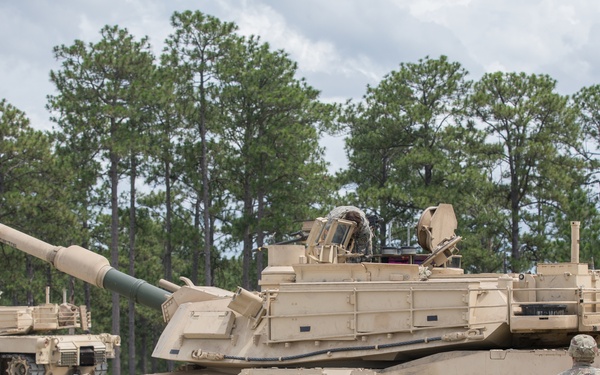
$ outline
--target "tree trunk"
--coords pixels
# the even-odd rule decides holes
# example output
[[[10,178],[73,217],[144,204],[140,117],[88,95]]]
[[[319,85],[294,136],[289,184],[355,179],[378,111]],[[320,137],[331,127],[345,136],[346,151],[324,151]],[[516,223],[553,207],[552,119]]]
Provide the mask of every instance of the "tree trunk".
[[[244,191],[244,203],[242,215],[244,219],[243,242],[243,271],[242,286],[244,289],[251,290],[250,277],[250,269],[252,254],[252,238],[250,222],[253,215],[252,208],[252,201],[249,184],[245,182]]]
[[[210,214],[210,219],[209,238],[207,241],[211,244],[211,248],[213,247],[212,246],[215,242],[215,231],[216,219],[215,215]],[[211,275],[211,279],[214,283],[210,285],[213,286],[215,285],[215,280],[214,269],[210,269]]]
[[[519,238],[519,203],[517,197],[517,192],[513,191],[511,194],[511,241],[512,259],[516,260],[520,259]],[[518,272],[518,270],[513,269],[512,272]]]
[[[33,265],[32,260],[30,255],[26,255],[26,272],[29,288],[27,288],[26,298],[26,302],[27,306],[33,306],[34,302],[33,297],[33,293],[31,289],[31,287],[34,275],[33,269]]]
[[[256,242],[257,248],[261,248],[264,243],[264,238],[265,236],[260,224],[263,218],[264,214],[264,193],[260,190],[257,197],[258,201],[257,214],[257,229],[258,227]],[[257,251],[256,256],[256,268],[257,276],[256,281],[254,284],[254,289],[259,291],[258,279],[259,281],[261,277],[261,273],[263,269],[263,255],[262,251]]]
[[[130,205],[129,228],[129,275],[133,277],[135,276],[135,245],[136,223],[136,192],[135,181],[137,177],[137,168],[135,156],[131,155],[131,162],[130,189]],[[135,303],[131,299],[129,302],[128,316],[129,332],[128,344],[129,360],[129,375],[136,375],[136,363],[135,312]]]
[[[195,286],[198,284],[199,274],[198,272],[200,255],[200,197],[196,195],[194,205],[194,232],[193,247],[192,262],[191,279]]]
[[[205,284],[209,286],[213,284],[211,269],[211,252],[212,244],[209,240],[210,236],[210,199],[208,161],[208,155],[206,135],[207,134],[206,115],[206,104],[205,79],[204,72],[200,71],[200,84],[199,88],[200,92],[200,130],[201,152],[202,200],[204,209],[203,212],[204,238],[204,262]]]
[[[425,186],[430,186],[432,182],[433,174],[432,172],[433,168],[431,165],[426,165],[425,168],[425,180],[424,182]]]
[[[164,274],[166,280],[171,281],[172,279],[172,263],[171,258],[172,254],[171,233],[172,208],[171,189],[171,170],[169,162],[165,162],[165,177],[166,209],[165,228],[166,240],[163,260],[164,262]]]
[[[518,272],[517,265],[520,258],[519,239],[519,223],[520,219],[519,206],[519,183],[517,173],[518,168],[517,168],[519,157],[509,157],[511,181],[510,186],[510,196],[511,218],[511,253],[512,257],[511,268],[511,272]]]
[[[388,178],[388,173],[390,166],[390,157],[386,155],[387,156],[383,156],[382,161],[381,178],[379,186],[380,189],[384,189],[386,185]],[[380,250],[387,246],[387,227],[389,218],[384,217],[383,222],[380,227],[380,234],[379,238],[380,242],[379,247]],[[388,205],[385,198],[381,198],[379,205],[379,212],[382,213]],[[373,253],[375,253],[376,244],[372,244],[374,250]],[[393,232],[391,226],[390,224],[390,232]]]
[[[147,360],[148,356],[147,345],[148,345],[147,340],[148,335],[146,331],[142,329],[141,334],[141,356],[140,373],[145,374],[147,373]],[[141,318],[140,320],[141,326],[146,327],[147,323],[145,319]]]
[[[87,309],[87,311],[91,311],[91,287],[89,283],[85,282],[83,282],[84,294],[84,303]],[[89,231],[89,225],[87,220],[84,220],[83,224],[83,228],[86,232]],[[85,240],[82,244],[82,248],[88,249],[90,248],[89,243]]]
[[[164,256],[164,271],[165,279],[172,282],[172,209],[171,186],[172,183],[171,178],[171,165],[169,161],[165,162],[166,200],[166,221],[165,226],[166,236],[166,240]],[[173,361],[167,361],[167,368],[170,372],[174,369],[174,365]]]
[[[118,240],[119,227],[118,204],[118,157],[114,152],[110,152],[110,158],[111,162],[109,171],[111,184],[111,265],[118,270],[119,265]],[[120,299],[118,294],[113,292],[112,295],[112,334],[116,335],[120,335]],[[119,375],[121,366],[120,357],[120,348],[115,346],[115,357],[112,361],[112,374]]]

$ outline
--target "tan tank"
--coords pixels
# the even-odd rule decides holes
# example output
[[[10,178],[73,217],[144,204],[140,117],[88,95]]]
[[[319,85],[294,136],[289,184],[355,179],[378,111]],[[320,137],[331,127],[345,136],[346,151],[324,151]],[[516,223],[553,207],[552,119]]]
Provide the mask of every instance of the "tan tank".
[[[107,334],[90,334],[91,317],[85,306],[76,306],[66,302],[66,297],[63,292],[63,304],[50,304],[49,288],[46,288],[46,303],[38,306],[0,306],[0,374],[17,375],[42,375],[46,374],[59,375],[81,374],[102,375],[107,374],[107,359],[115,357],[114,347],[121,345],[119,336]],[[74,334],[54,334],[60,330],[69,330]],[[73,333],[76,329],[83,332],[78,334]]]
[[[326,374],[344,375],[359,374],[554,374],[569,368],[572,363],[565,350],[573,334],[584,333],[596,336],[600,325],[599,274],[578,260],[579,231],[577,221],[572,226],[572,260],[568,263],[537,265],[537,274],[464,274],[456,246],[462,239],[454,234],[457,224],[452,205],[443,204],[425,210],[416,227],[419,243],[426,253],[420,255],[413,249],[388,249],[370,262],[356,262],[352,236],[357,226],[353,221],[319,218],[306,227],[301,240],[267,247],[269,264],[262,273],[259,293],[238,288],[235,293],[214,287],[196,286],[183,277],[183,287],[161,280],[159,288],[116,271],[103,257],[77,246],[55,247],[0,224],[0,241],[51,263],[58,269],[99,287],[118,292],[141,303],[161,310],[166,326],[153,352],[154,357],[190,364],[178,374],[240,373],[249,375]],[[203,366],[204,370],[193,370],[193,366]]]

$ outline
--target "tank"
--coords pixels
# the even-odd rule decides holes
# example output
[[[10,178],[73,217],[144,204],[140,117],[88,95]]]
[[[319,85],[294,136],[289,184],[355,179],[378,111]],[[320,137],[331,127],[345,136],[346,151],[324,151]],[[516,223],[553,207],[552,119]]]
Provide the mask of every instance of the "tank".
[[[121,345],[119,336],[107,334],[90,334],[91,316],[85,306],[77,306],[67,303],[65,294],[63,291],[63,304],[50,303],[49,288],[46,288],[46,303],[38,306],[0,306],[0,374],[17,375],[36,375],[51,374],[55,375],[86,374],[103,375],[107,373],[107,360],[115,356],[115,346]],[[61,330],[69,330],[69,334],[57,334]],[[81,334],[74,334],[75,330],[80,330]]]
[[[0,241],[46,261],[58,269],[98,287],[117,292],[142,304],[162,311],[165,327],[153,352],[153,357],[185,363],[178,374],[348,374],[496,374],[517,373],[540,374],[557,373],[571,367],[571,360],[564,351],[573,335],[586,332],[596,338],[600,324],[599,273],[579,261],[579,222],[572,222],[571,263],[538,264],[536,273],[510,274],[465,274],[461,268],[458,247],[461,237],[456,235],[457,221],[451,204],[441,204],[424,210],[417,224],[418,241],[423,253],[414,248],[389,248],[368,260],[354,250],[355,222],[337,218],[319,218],[305,225],[297,239],[267,246],[268,264],[261,274],[260,291],[251,291],[240,288],[233,292],[214,287],[194,285],[184,277],[180,286],[162,279],[157,287],[114,270],[104,257],[78,246],[56,247],[0,224]]]

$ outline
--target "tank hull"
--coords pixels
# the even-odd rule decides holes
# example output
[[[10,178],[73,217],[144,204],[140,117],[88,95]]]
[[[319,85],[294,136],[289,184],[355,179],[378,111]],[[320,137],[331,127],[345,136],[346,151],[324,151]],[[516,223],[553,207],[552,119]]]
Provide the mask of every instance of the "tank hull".
[[[107,374],[107,360],[113,358],[115,354],[115,347],[121,345],[119,336],[107,334],[85,334],[81,335],[36,335],[14,336],[0,336],[0,374],[47,374],[62,375],[72,374],[77,370],[83,373],[93,373],[97,375]]]
[[[279,368],[247,368],[233,371],[229,370],[206,369],[154,374],[148,375],[223,375],[228,374],[251,375],[415,375],[495,375],[518,374],[544,375],[559,373],[570,368],[573,360],[568,356],[567,351],[562,349],[544,350],[520,350],[510,349],[504,350],[454,351],[434,354],[426,357],[381,369],[341,367]],[[597,358],[593,366],[600,367],[600,362]]]
[[[517,275],[462,275],[453,270],[439,271],[424,281],[418,280],[418,266],[395,264],[360,264],[314,265],[293,265],[296,281],[281,283],[275,288],[262,291],[239,303],[234,297],[220,297],[209,301],[180,303],[157,344],[153,356],[170,360],[196,363],[206,367],[325,366],[341,367],[349,365],[367,368],[381,368],[437,353],[460,350],[518,349],[533,348],[546,349],[567,347],[574,332],[597,332],[600,315],[596,271],[588,271],[586,265],[565,264],[561,266],[543,267],[544,277]]]

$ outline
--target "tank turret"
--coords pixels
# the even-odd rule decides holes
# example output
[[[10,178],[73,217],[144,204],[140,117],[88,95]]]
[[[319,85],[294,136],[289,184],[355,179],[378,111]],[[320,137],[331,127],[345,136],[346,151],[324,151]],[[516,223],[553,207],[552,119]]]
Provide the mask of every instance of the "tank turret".
[[[0,336],[15,335],[22,335],[39,332],[52,331],[62,329],[81,329],[88,332],[91,327],[91,317],[85,306],[76,306],[66,302],[66,297],[63,292],[63,303],[60,304],[50,303],[49,292],[49,287],[46,290],[46,304],[35,306],[0,306]]]
[[[77,246],[66,248],[54,247],[0,224],[0,241],[49,262],[62,271],[102,288],[112,290],[148,306],[161,309],[166,325],[153,352],[154,357],[212,368],[237,368],[245,374],[276,373],[272,367],[354,368],[373,369],[369,375],[386,367],[386,374],[439,373],[481,374],[482,365],[489,374],[506,373],[512,358],[518,358],[520,373],[548,373],[547,365],[564,367],[570,363],[565,351],[558,350],[568,345],[572,336],[578,333],[596,334],[600,328],[600,274],[573,257],[570,263],[538,264],[538,274],[465,274],[461,268],[458,246],[462,237],[456,235],[457,221],[451,205],[443,204],[425,210],[417,226],[417,236],[424,253],[416,253],[415,249],[391,249],[377,257],[355,252],[357,222],[340,217],[318,218],[303,228],[303,235],[294,241],[267,246],[268,264],[261,274],[260,291],[250,291],[240,288],[233,292],[214,287],[193,285],[189,279],[182,278],[183,286],[162,280],[158,288],[114,270],[103,257]],[[457,360],[461,355],[478,364],[472,370]],[[547,350],[556,350],[554,358]]]

